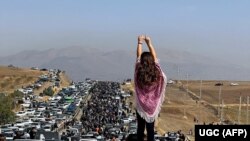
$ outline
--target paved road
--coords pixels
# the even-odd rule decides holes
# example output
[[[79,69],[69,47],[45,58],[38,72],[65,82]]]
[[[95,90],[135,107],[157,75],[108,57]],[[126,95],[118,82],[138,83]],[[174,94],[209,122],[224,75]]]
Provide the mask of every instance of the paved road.
[[[80,109],[78,113],[76,114],[75,119],[78,121],[80,121],[81,117],[83,113],[83,108],[87,106],[86,105],[87,101],[89,101],[91,97],[91,95],[88,95],[84,97],[83,100],[84,106],[81,108]]]

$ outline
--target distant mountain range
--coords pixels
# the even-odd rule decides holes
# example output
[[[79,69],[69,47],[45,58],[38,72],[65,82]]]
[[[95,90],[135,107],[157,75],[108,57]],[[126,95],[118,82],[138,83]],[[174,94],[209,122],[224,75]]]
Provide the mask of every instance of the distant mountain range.
[[[136,52],[128,50],[120,50],[106,51],[101,49],[84,47],[67,47],[69,48],[52,49],[41,51],[29,50],[31,51],[24,51],[17,54],[4,57],[0,57],[0,65],[7,65],[11,64],[15,66],[24,67],[54,68],[65,70],[72,80],[76,81],[80,81],[86,78],[89,78],[101,80],[108,80],[119,81],[123,80],[127,78],[133,78],[134,67],[135,59]],[[158,56],[160,60],[160,63],[165,73],[167,74],[168,78],[179,79],[186,79],[186,74],[189,74],[189,79],[218,80],[250,80],[250,69],[223,61],[183,51],[179,51],[171,50],[163,48],[157,48]],[[178,67],[179,69],[179,76],[178,73]]]

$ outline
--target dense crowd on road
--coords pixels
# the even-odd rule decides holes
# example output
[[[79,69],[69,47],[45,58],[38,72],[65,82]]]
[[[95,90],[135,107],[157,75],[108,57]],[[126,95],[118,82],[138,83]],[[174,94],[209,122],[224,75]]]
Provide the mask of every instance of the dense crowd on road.
[[[128,127],[128,125],[133,123],[136,124],[134,114],[130,113],[129,106],[126,102],[126,97],[124,93],[123,94],[120,88],[120,84],[116,82],[99,82],[92,88],[90,92],[91,94],[91,98],[88,102],[86,107],[83,112],[83,117],[82,115],[81,121],[83,125],[85,128],[85,134],[89,133],[90,132],[95,133],[99,135],[99,138],[104,138],[109,139],[116,138],[125,139],[126,137],[126,127]]]
[[[43,102],[35,101],[35,99],[30,99],[31,103],[29,107],[24,107],[25,114],[18,114],[17,112],[18,120],[14,123],[6,124],[1,127],[1,136],[5,136],[6,140],[21,139],[33,139],[56,140],[68,140],[95,141],[131,141],[136,140],[137,125],[136,116],[132,107],[132,103],[128,101],[131,94],[122,90],[121,88],[121,84],[117,82],[87,80],[83,82],[72,83],[70,87],[64,88],[52,97],[50,97],[47,101]],[[163,135],[154,134],[156,141],[168,141],[172,140],[185,141],[185,136],[180,132],[170,132]],[[75,117],[81,115],[79,119]]]

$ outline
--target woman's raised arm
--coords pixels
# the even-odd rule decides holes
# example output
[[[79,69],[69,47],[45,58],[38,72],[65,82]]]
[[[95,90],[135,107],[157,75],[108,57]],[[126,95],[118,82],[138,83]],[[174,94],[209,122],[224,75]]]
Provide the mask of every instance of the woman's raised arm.
[[[151,52],[152,55],[155,62],[157,59],[157,57],[156,52],[152,44],[152,42],[150,38],[151,37],[145,36],[145,40],[150,52]]]
[[[145,40],[145,36],[141,35],[139,36],[138,37],[137,51],[137,58],[139,58],[141,56],[142,52],[142,48],[143,40]]]

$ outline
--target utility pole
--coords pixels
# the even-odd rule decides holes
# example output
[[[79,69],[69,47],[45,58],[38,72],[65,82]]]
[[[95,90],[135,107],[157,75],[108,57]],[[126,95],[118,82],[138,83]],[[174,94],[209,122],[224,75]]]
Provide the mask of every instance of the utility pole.
[[[178,64],[177,66],[177,83],[179,83],[180,79],[180,70]]]
[[[220,121],[221,123],[224,119],[223,120],[224,116],[223,118],[224,110],[224,100],[222,100],[221,108],[221,112]]]
[[[202,80],[200,80],[200,97],[199,97],[201,101],[202,95]]]
[[[249,124],[249,96],[247,96],[247,124]]]
[[[218,118],[220,115],[220,111],[221,97],[221,89],[222,89],[220,84],[219,89],[219,95],[218,108]]]
[[[188,88],[189,82],[188,84],[189,80],[189,77],[188,79],[189,75],[187,73],[186,77],[187,81],[186,79],[187,83],[187,90],[186,97],[187,99],[188,91],[189,91]]]
[[[238,124],[240,124],[241,116],[241,95],[240,97],[240,103],[239,107],[238,120]]]

